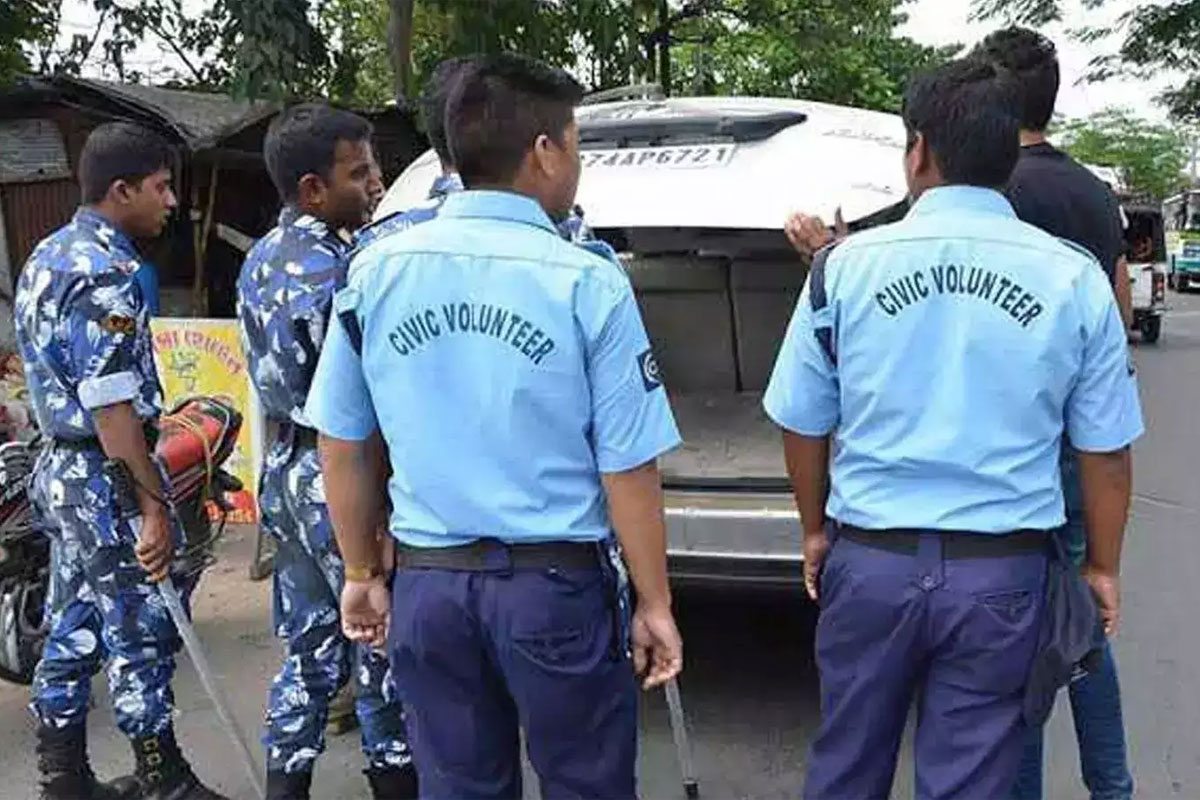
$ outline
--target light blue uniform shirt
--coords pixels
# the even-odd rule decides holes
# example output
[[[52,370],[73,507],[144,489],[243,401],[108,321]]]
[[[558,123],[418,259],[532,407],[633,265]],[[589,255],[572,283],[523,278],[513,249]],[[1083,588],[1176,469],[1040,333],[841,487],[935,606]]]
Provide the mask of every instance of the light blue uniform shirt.
[[[601,540],[611,533],[600,475],[638,467],[680,444],[680,439],[628,279],[617,262],[564,241],[547,215],[534,200],[504,192],[469,191],[448,196],[437,218],[381,240],[365,251],[334,306],[339,315],[351,312],[361,331],[362,355],[357,354],[345,324],[331,324],[307,401],[306,416],[322,433],[339,439],[362,440],[379,428],[388,446],[393,470],[389,490],[393,505],[392,532],[401,542],[418,547],[451,546],[490,536],[509,542]]]
[[[1004,196],[989,190],[955,185],[924,192],[903,221],[854,236],[832,251],[826,265],[827,308],[813,314],[807,285],[801,295],[764,399],[765,411],[782,427],[807,436],[835,435],[828,514],[843,523],[869,529],[920,528],[998,533],[1022,529],[1052,529],[1065,521],[1058,459],[1064,428],[1076,449],[1097,452],[1118,451],[1144,431],[1133,366],[1112,290],[1091,255],[1018,220]],[[813,330],[831,325],[834,359],[821,347]]]

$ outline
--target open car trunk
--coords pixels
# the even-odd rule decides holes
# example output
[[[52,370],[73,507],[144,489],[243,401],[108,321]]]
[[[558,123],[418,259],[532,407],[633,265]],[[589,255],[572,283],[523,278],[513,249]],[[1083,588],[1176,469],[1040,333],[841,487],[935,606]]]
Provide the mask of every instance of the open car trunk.
[[[770,257],[685,254],[649,256],[635,255],[624,258],[685,444],[662,460],[660,465],[666,488],[786,490],[787,484],[779,430],[762,410],[761,399],[807,271],[799,257],[779,254]]]

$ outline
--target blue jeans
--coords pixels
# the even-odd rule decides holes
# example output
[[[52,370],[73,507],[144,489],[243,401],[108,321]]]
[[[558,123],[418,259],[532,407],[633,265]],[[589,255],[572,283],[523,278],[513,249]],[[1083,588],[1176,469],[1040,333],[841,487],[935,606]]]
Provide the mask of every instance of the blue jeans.
[[[1106,643],[1100,670],[1070,683],[1069,696],[1079,747],[1083,779],[1093,800],[1127,800],[1132,797],[1134,784],[1128,767],[1116,664],[1111,649]],[[1013,800],[1041,800],[1043,793],[1043,728],[1027,729],[1024,752],[1013,793]]]
[[[1106,641],[1100,669],[1071,683],[1069,687],[1069,695],[1079,748],[1083,779],[1093,800],[1126,800],[1133,795],[1133,779],[1128,766],[1118,676],[1111,648]],[[1082,502],[1075,458],[1068,448],[1064,448],[1062,475],[1068,521],[1065,531],[1071,556],[1078,562],[1082,561],[1086,544],[1082,515]],[[1027,730],[1025,748],[1013,793],[1013,800],[1041,800],[1043,793],[1043,729]]]

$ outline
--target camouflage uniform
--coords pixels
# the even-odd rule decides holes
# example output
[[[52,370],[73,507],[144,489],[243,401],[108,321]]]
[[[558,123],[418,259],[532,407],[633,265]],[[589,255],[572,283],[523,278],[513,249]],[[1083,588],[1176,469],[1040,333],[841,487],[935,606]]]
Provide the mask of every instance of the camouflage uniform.
[[[40,243],[20,276],[15,305],[17,339],[38,426],[50,441],[35,465],[32,498],[48,524],[52,545],[47,613],[50,629],[33,685],[32,710],[44,726],[60,729],[85,721],[92,677],[106,658],[117,725],[132,739],[161,734],[170,727],[173,705],[171,682],[179,639],[164,605],[135,558],[133,547],[140,525],[137,517],[119,511],[113,487],[101,468],[105,457],[99,445],[91,410],[128,401],[148,425],[160,414],[161,394],[154,363],[148,313],[134,274],[142,265],[132,242],[99,214],[83,207],[70,223]],[[186,581],[179,586],[187,595],[191,588]]]
[[[303,407],[329,319],[333,294],[344,282],[349,247],[323,222],[289,207],[282,210],[278,225],[250,250],[238,281],[238,312],[251,373],[266,415],[281,428],[267,455],[260,491],[262,526],[278,543],[274,575],[274,610],[276,634],[287,641],[287,654],[269,692],[265,737],[269,771],[291,774],[309,772],[324,746],[325,723],[332,698],[354,673],[358,682],[356,705],[368,768],[403,767],[411,763],[399,700],[394,695],[387,656],[348,641],[340,631],[339,606],[344,570],[328,514],[314,433],[307,425]]]

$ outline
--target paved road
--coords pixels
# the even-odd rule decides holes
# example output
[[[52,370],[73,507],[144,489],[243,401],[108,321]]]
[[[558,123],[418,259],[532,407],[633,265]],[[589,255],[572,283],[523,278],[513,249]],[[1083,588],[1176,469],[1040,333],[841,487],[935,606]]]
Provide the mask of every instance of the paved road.
[[[1125,623],[1117,648],[1124,681],[1127,725],[1140,798],[1200,798],[1200,686],[1195,678],[1200,660],[1200,553],[1196,451],[1200,443],[1200,421],[1191,409],[1200,406],[1200,296],[1172,297],[1175,308],[1158,346],[1135,348],[1149,431],[1136,450],[1136,495],[1125,560]],[[801,780],[805,746],[817,723],[815,677],[811,661],[813,613],[798,596],[711,592],[682,594],[679,609],[688,649],[683,691],[691,720],[702,792],[706,798],[795,798]],[[245,728],[257,731],[267,682],[277,663],[277,649],[268,629],[269,585],[244,580],[251,543],[248,531],[236,531],[224,546],[221,561],[205,579],[196,606],[197,624]],[[189,665],[183,664],[178,681],[180,735],[200,774],[232,797],[249,798],[248,788]],[[0,800],[33,798],[32,725],[24,711],[25,689],[0,683]],[[653,695],[643,704],[642,787],[646,798],[682,798],[661,695]],[[367,797],[352,736],[336,738],[318,768],[314,798]],[[1083,799],[1069,713],[1061,707],[1050,725],[1048,798]],[[98,709],[92,715],[92,750],[99,773],[109,775],[130,765],[127,748],[113,729],[102,682],[97,682]],[[897,775],[896,798],[911,797],[911,761],[905,758]]]

